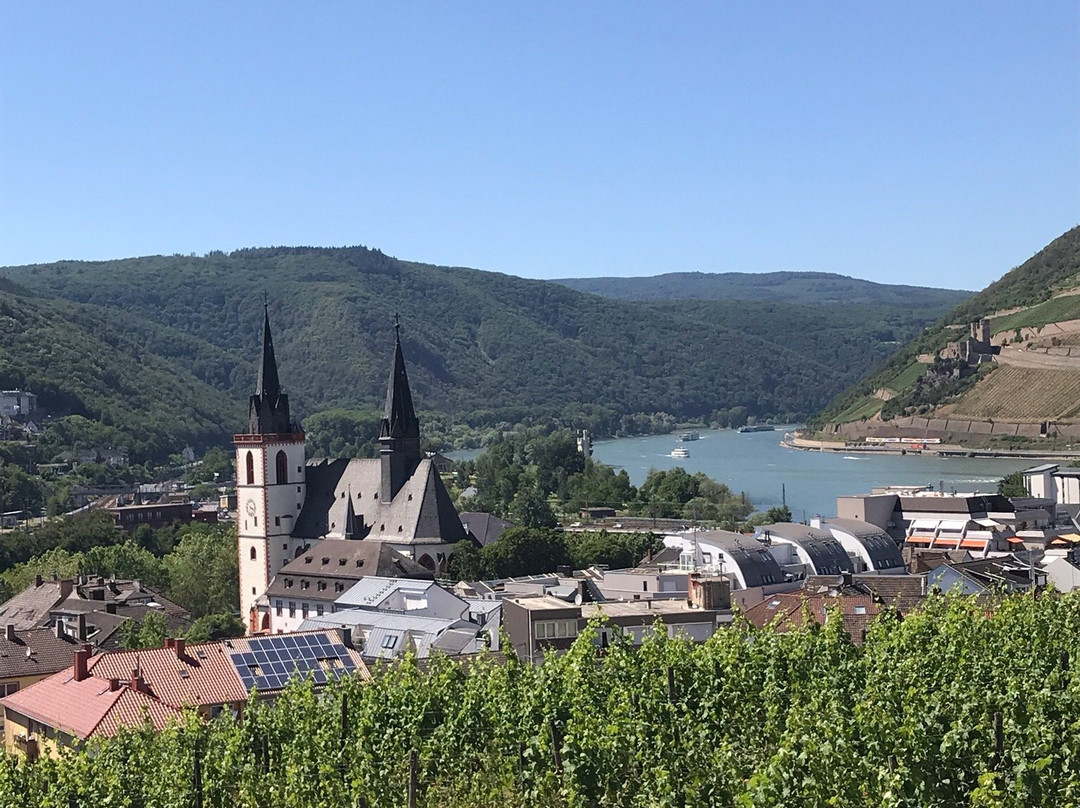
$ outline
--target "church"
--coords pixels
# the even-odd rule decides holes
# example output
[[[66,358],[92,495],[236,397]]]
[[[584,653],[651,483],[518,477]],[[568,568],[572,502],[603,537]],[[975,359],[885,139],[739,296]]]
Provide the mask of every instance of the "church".
[[[414,409],[401,345],[399,325],[395,325],[395,345],[379,439],[379,458],[307,459],[304,432],[291,420],[288,398],[280,384],[267,310],[264,317],[261,360],[256,391],[250,398],[248,432],[235,435],[237,482],[237,521],[241,612],[252,631],[266,630],[255,607],[277,573],[288,563],[309,551],[317,555],[316,543],[323,541],[381,543],[389,554],[400,555],[434,574],[445,570],[455,542],[468,538],[460,517],[431,460],[424,457],[420,448],[420,425]]]

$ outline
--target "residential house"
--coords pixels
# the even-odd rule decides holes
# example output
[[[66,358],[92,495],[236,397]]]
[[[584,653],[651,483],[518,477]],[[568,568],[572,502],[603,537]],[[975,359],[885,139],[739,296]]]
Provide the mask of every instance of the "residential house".
[[[782,632],[802,627],[808,619],[823,626],[828,619],[840,619],[846,632],[855,644],[861,644],[870,625],[884,608],[870,595],[840,594],[829,592],[809,594],[805,592],[777,594],[746,610],[745,617],[754,627],[763,628],[770,625]]]
[[[317,687],[348,674],[370,675],[347,631],[329,629],[278,637],[252,637],[188,646],[183,639],[169,639],[163,648],[95,654],[88,644],[75,651],[72,666],[0,700],[5,720],[5,748],[31,757],[59,754],[62,749],[80,744],[92,738],[110,736],[123,726],[139,726],[148,720],[159,729],[178,717],[184,707],[193,707],[206,719],[227,710],[239,714],[253,689],[262,698],[273,698],[290,680],[310,678]]]

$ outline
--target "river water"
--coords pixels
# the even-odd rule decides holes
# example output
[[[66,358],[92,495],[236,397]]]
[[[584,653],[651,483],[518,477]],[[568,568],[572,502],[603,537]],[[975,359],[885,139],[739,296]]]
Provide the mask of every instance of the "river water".
[[[772,432],[740,433],[734,430],[700,430],[700,440],[680,443],[677,434],[597,441],[594,445],[594,459],[627,471],[634,485],[642,484],[650,468],[669,469],[679,465],[690,473],[703,472],[737,492],[745,491],[758,511],[780,505],[786,488],[786,501],[797,521],[817,515],[835,516],[837,496],[866,493],[875,485],[945,485],[945,490],[995,492],[998,479],[1012,472],[1035,465],[1038,461],[989,458],[943,458],[927,455],[876,455],[805,451],[785,448],[779,444],[784,433],[796,427],[783,426]],[[690,452],[690,458],[671,458],[670,451],[684,445]]]

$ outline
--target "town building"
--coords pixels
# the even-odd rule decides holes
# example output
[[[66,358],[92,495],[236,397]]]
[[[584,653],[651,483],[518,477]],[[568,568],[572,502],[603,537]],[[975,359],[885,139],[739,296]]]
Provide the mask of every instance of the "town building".
[[[841,545],[852,560],[854,572],[873,572],[885,574],[902,574],[906,572],[906,565],[897,542],[888,535],[882,528],[861,520],[833,518],[829,519],[816,518],[811,520],[809,527],[829,532]]]
[[[159,729],[180,718],[183,708],[194,708],[207,720],[226,710],[239,715],[253,689],[263,698],[274,698],[291,680],[310,679],[317,688],[350,674],[369,677],[365,663],[354,648],[348,630],[327,629],[278,637],[251,637],[188,646],[183,639],[169,639],[163,648],[96,654],[88,644],[75,651],[69,667],[0,700],[4,715],[4,741],[6,750],[31,757],[54,756],[94,738],[111,736],[121,727],[139,727],[147,721]]]
[[[36,412],[38,407],[36,394],[17,389],[0,391],[0,416],[12,419],[19,422],[24,422],[31,418]]]
[[[1024,470],[1022,474],[1025,488],[1030,496],[1045,502],[1047,506],[1061,512],[1062,521],[1071,521],[1080,515],[1080,467],[1072,467],[1062,468],[1060,464],[1048,463]]]
[[[846,595],[830,591],[822,593],[784,593],[773,596],[752,607],[745,612],[746,620],[759,629],[771,625],[776,631],[785,632],[804,626],[808,620],[823,626],[829,619],[840,619],[845,631],[855,644],[862,644],[869,627],[883,609],[873,596],[856,594]]]
[[[248,432],[235,436],[237,479],[237,518],[241,611],[252,631],[262,630],[255,603],[268,590],[271,581],[286,564],[305,553],[314,543],[325,539],[384,543],[433,572],[445,570],[455,543],[468,537],[433,460],[423,456],[420,447],[420,425],[414,409],[398,332],[379,437],[380,455],[377,459],[306,459],[304,434],[290,416],[288,397],[281,387],[267,312],[264,318],[261,361],[256,392],[250,397]]]
[[[800,579],[810,575],[837,574],[854,571],[854,565],[845,548],[827,529],[794,523],[775,523],[761,526],[757,530],[755,538],[768,548],[785,574]]]
[[[121,647],[123,625],[130,620],[141,622],[152,612],[163,616],[168,631],[178,633],[192,623],[188,611],[136,580],[115,580],[92,575],[65,579],[45,579],[38,574],[32,584],[0,606],[0,625],[10,624],[18,631],[39,628],[59,628],[68,635],[103,650]]]
[[[255,601],[256,624],[260,633],[279,633],[297,631],[305,620],[335,611],[335,601],[366,577],[415,579],[419,581],[434,580],[432,572],[394,549],[387,543],[328,539],[316,543],[286,565],[275,575],[265,593]]]

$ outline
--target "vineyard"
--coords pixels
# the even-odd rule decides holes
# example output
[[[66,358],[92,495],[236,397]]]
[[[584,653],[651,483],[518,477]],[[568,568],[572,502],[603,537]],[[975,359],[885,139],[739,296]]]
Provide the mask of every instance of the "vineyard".
[[[1039,369],[1002,365],[976,384],[953,410],[952,415],[976,418],[992,418],[1001,420],[1070,419],[1080,416],[1080,403],[1077,398],[1080,387],[1080,371]]]
[[[131,730],[98,747],[32,763],[8,759],[0,764],[0,804],[11,807],[129,806],[133,808],[305,808],[501,806],[1080,806],[1080,595],[1005,598],[994,604],[938,595],[903,622],[887,615],[872,626],[861,646],[844,635],[839,620],[789,634],[737,626],[698,646],[657,633],[639,649],[617,644],[600,654],[586,633],[568,653],[537,666],[481,659],[465,667],[438,658],[423,670],[410,662],[385,671],[368,685],[352,680],[316,695],[307,684],[293,687],[274,703],[251,701],[241,722],[227,717],[203,725],[194,717],[162,733]]]

